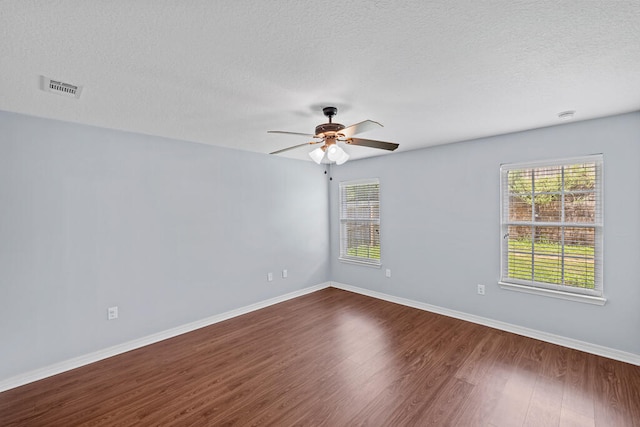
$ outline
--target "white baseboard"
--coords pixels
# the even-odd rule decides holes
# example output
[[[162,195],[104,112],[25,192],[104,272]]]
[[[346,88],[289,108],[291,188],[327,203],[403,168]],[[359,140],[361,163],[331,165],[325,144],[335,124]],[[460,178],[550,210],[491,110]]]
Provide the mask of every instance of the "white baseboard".
[[[127,342],[51,365],[0,381],[0,392],[14,388],[102,360],[120,354],[133,350],[170,338],[186,333],[232,318],[307,294],[329,287],[332,283],[327,282],[309,287],[236,309],[164,331]]]
[[[336,282],[331,282],[331,286],[340,289],[407,306],[451,317],[532,338],[570,348],[628,363],[640,366],[640,355],[626,352],[594,344],[524,327],[445,308],[425,303],[357,287]]]

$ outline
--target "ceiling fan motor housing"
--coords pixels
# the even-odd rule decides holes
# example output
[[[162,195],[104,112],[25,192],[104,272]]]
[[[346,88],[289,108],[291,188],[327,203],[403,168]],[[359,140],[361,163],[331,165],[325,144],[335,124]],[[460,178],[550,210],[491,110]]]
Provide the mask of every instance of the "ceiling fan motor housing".
[[[331,132],[335,133],[345,128],[345,126],[341,124],[337,123],[324,123],[326,124],[321,124],[315,127],[315,134],[318,135],[327,134],[325,133]]]

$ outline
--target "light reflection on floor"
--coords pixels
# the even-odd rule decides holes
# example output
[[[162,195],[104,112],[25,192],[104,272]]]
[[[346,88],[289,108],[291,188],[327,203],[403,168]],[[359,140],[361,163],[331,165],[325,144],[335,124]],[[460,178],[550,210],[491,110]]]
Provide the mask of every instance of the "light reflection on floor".
[[[365,315],[356,314],[352,313],[341,313],[339,325],[336,330],[337,338],[337,346],[335,350],[345,357],[345,362],[340,364],[338,373],[342,378],[342,385],[349,390],[352,397],[355,401],[368,401],[373,393],[390,386],[397,377],[392,358],[393,349],[391,337],[379,320]]]

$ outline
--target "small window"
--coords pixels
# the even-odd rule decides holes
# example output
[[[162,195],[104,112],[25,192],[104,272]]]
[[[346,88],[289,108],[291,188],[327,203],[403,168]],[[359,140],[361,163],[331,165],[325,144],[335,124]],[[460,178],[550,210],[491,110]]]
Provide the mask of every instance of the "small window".
[[[501,170],[501,202],[502,252],[501,285],[518,287],[522,290],[570,299],[584,300],[598,304],[603,303],[602,259],[603,210],[602,203],[602,155],[539,163],[502,165]],[[584,296],[584,298],[573,298],[566,294]]]
[[[379,179],[364,180],[340,183],[340,260],[376,266],[380,266],[380,218]]]

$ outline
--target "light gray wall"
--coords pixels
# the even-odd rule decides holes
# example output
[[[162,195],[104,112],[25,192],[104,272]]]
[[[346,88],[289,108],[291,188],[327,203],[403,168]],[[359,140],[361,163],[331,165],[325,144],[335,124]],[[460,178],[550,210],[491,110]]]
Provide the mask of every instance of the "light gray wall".
[[[640,192],[638,188],[640,181],[640,112],[465,142],[350,162],[338,167],[331,167],[330,199],[331,219],[331,280],[439,306],[640,355]],[[608,301],[603,307],[504,290],[498,287],[500,263],[499,194],[499,167],[503,163],[581,156],[594,153],[604,153],[604,293]],[[380,177],[381,197],[381,269],[339,263],[338,185],[341,180]],[[476,286],[479,282],[486,285],[486,296],[476,295]],[[385,278],[385,268],[392,269],[392,278]]]
[[[328,281],[328,189],[325,171],[315,164],[257,154],[0,112],[0,380],[283,294]],[[107,307],[118,305],[121,318],[107,322]],[[286,267],[290,276],[283,280],[279,272]],[[274,271],[274,282],[267,283],[266,274]]]
[[[640,167],[640,112],[351,162],[332,168],[329,191],[323,169],[312,163],[54,121],[0,111],[0,380],[328,280],[349,284],[626,351],[640,355],[640,285],[640,227]],[[499,290],[499,167],[501,163],[583,155],[603,152],[605,164],[605,295],[609,301],[602,307]],[[367,177],[380,177],[382,208],[382,269],[338,263],[338,182]],[[105,309],[114,304],[120,307],[120,319],[107,322]],[[475,295],[476,283],[487,284],[486,297]],[[288,268],[289,279],[280,279],[279,270]],[[266,272],[274,271],[275,282],[267,283]],[[393,278],[384,278],[384,268],[392,268]]]

